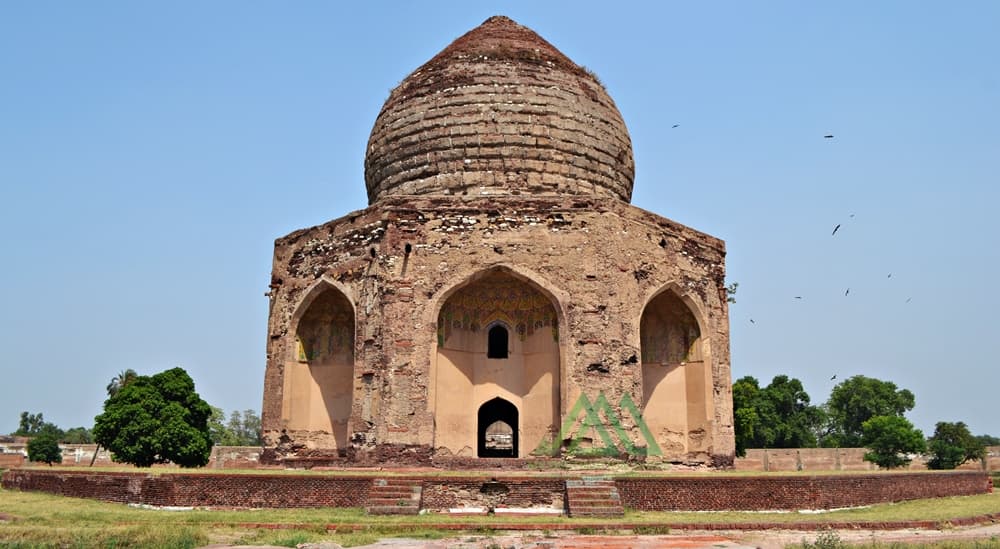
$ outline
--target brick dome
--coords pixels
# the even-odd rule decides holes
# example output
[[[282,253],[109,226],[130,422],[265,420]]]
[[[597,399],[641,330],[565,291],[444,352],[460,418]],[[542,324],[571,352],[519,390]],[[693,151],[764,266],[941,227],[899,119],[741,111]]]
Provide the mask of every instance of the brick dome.
[[[591,72],[573,62],[535,32],[505,17],[495,16],[459,38],[401,82],[391,93],[377,118],[369,140],[365,163],[365,179],[370,204],[390,195],[594,195],[630,201],[634,175],[632,144],[622,117],[604,87]]]

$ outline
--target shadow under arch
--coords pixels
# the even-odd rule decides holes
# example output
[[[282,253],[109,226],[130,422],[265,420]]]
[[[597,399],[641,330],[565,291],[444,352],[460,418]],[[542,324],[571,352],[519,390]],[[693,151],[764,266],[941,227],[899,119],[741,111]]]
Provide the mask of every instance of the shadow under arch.
[[[658,444],[667,452],[676,456],[700,450],[701,441],[712,438],[706,435],[710,428],[714,404],[712,392],[710,334],[701,304],[684,291],[675,283],[668,283],[650,293],[643,307],[639,324],[639,336],[642,371],[642,415]]]
[[[348,289],[335,281],[322,278],[304,293],[289,322],[290,337],[294,338],[285,362],[283,385],[282,420],[288,430],[319,433],[319,437],[312,435],[320,447],[342,450],[348,446],[348,425],[353,399],[353,385],[357,318],[355,306]]]
[[[566,340],[564,302],[560,292],[532,275],[505,265],[495,265],[471,273],[432,298],[428,311],[435,316],[430,324],[438,330],[432,349],[428,408],[435,418],[434,447],[456,453],[479,448],[478,429],[473,411],[483,399],[501,394],[518,410],[522,426],[518,436],[525,443],[518,446],[519,458],[557,431],[564,404],[562,392],[564,370],[562,342]],[[490,356],[489,329],[503,324],[508,330],[509,352],[508,356]]]

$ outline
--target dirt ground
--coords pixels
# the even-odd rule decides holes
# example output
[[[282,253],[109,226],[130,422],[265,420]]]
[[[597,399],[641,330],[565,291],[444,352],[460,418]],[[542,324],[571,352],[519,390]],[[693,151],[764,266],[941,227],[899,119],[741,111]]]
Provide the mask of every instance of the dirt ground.
[[[666,535],[584,535],[558,532],[547,534],[532,532],[488,536],[466,535],[432,541],[401,538],[390,538],[355,549],[601,549],[643,549],[666,548],[703,549],[780,549],[806,540],[812,542],[820,533],[815,531],[769,530],[765,531],[689,532]],[[850,544],[873,542],[927,542],[951,540],[1000,540],[1000,523],[980,526],[942,530],[837,530],[837,535],[843,541]],[[300,549],[339,549],[339,545],[333,543],[301,544]],[[214,545],[213,549],[240,547]]]

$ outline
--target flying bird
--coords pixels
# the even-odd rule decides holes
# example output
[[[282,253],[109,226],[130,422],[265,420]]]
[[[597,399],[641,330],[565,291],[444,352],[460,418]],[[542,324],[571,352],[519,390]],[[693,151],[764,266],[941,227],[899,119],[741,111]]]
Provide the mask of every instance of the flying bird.
[[[751,317],[749,320],[751,324],[755,324],[754,320]]]
[[[831,381],[836,379],[837,377],[836,373],[835,375],[833,375],[830,379]]]
[[[831,236],[834,236],[837,232],[841,226],[841,224],[837,224],[833,230],[831,234]]]
[[[909,303],[910,302],[912,298],[907,298],[907,301],[906,299],[905,303]]]
[[[679,124],[674,124],[673,123],[672,128],[676,128],[679,127]]]
[[[846,288],[848,289],[846,290],[844,295],[847,296],[849,294],[850,290],[850,288]]]
[[[855,216],[855,214],[853,213],[849,215],[850,218],[854,218]]]
[[[802,298],[802,296],[794,296],[795,299],[801,300]]]
[[[831,139],[835,136],[832,134],[827,134],[823,136],[823,137],[827,139]]]
[[[888,272],[887,278],[891,278],[892,275],[891,271],[889,274]]]

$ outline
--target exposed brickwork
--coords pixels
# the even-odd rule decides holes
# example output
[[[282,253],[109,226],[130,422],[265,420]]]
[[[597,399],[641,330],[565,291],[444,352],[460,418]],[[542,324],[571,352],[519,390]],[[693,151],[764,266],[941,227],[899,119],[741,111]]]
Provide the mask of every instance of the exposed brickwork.
[[[328,223],[293,233],[275,242],[262,421],[266,462],[304,468],[342,464],[424,465],[491,455],[480,427],[513,421],[510,451],[516,458],[602,456],[652,464],[679,463],[706,468],[731,466],[734,458],[724,242],[630,205],[634,173],[631,142],[620,113],[598,79],[532,31],[504,17],[493,17],[463,36],[403,80],[386,101],[372,130],[365,159],[365,181],[371,206]],[[488,357],[482,323],[498,322],[515,343]],[[670,318],[683,318],[683,329],[670,328]],[[642,341],[663,351],[642,354]]]
[[[614,481],[607,477],[600,477],[579,479],[566,480],[566,506],[571,517],[621,517],[624,513],[621,498]]]
[[[990,478],[982,472],[953,472],[802,476],[723,476],[620,478],[614,480],[624,507],[639,510],[759,510],[828,509],[916,499],[987,493],[991,488]],[[371,476],[177,474],[113,473],[34,469],[16,469],[3,473],[2,488],[50,493],[125,503],[141,503],[162,506],[197,506],[230,508],[363,507],[368,503],[373,483]],[[580,477],[496,476],[440,477],[419,475],[394,477],[394,481],[420,483],[423,509],[440,510],[461,507],[531,507],[564,508],[565,481]]]
[[[540,507],[560,509],[564,507],[563,496],[565,480],[556,478],[518,477],[491,477],[443,477],[424,480],[423,507],[430,510],[444,510],[462,507],[480,507],[484,508],[507,507]]]
[[[275,475],[173,474],[158,475],[143,473],[114,473],[63,471],[12,470],[3,474],[3,488],[45,492],[74,497],[82,497],[122,503],[140,503],[161,506],[183,506],[249,508],[345,507],[359,507],[365,505],[371,485],[371,478],[351,477]]]
[[[580,67],[531,30],[503,17],[493,17],[463,36],[402,81],[387,100],[374,125],[365,162],[366,182],[371,203],[390,195],[452,194],[456,195],[567,194],[596,195],[629,201],[634,173],[631,141],[621,116],[602,84],[588,71]]]
[[[948,496],[981,494],[987,492],[988,477],[982,472],[958,472],[870,474],[810,476],[728,476],[641,478],[620,478],[615,480],[625,507],[640,510],[761,510],[826,509],[869,505],[879,503]]]
[[[313,228],[298,231],[276,241],[269,331],[268,358],[262,415],[265,446],[275,451],[263,457],[265,463],[305,457],[326,462],[373,463],[381,460],[425,464],[432,455],[433,410],[428,409],[429,390],[433,387],[431,367],[439,308],[452,288],[491,269],[502,269],[538,283],[554,301],[558,315],[562,386],[561,415],[565,416],[575,402],[568,397],[586,391],[592,399],[602,392],[614,404],[627,392],[635,402],[642,402],[639,323],[648,299],[667,288],[697,304],[710,350],[711,416],[698,451],[665,454],[663,460],[719,466],[732,465],[733,452],[727,306],[724,285],[724,244],[719,240],[623,202],[590,198],[499,198],[493,199],[413,197],[381,200],[378,205]],[[295,314],[325,280],[349,297],[357,310],[354,397],[349,426],[352,454],[345,451],[322,452],[311,440],[317,433],[282,431],[283,369],[295,352]],[[623,426],[636,441],[643,440],[636,425],[628,420]],[[406,334],[406,347],[399,347],[396,334]],[[380,459],[365,458],[371,452],[379,453]],[[539,441],[523,441],[533,449]]]
[[[7,468],[16,467],[20,466],[24,464],[26,457],[22,454],[0,454],[0,468]]]
[[[379,478],[373,480],[366,507],[367,512],[371,514],[392,515],[417,515],[421,509],[422,491],[422,480],[415,479]]]

